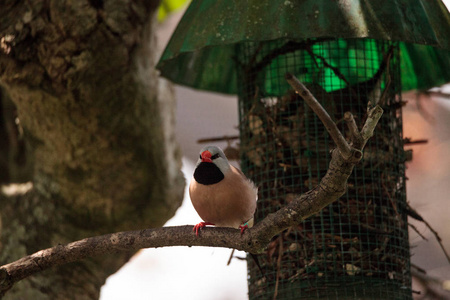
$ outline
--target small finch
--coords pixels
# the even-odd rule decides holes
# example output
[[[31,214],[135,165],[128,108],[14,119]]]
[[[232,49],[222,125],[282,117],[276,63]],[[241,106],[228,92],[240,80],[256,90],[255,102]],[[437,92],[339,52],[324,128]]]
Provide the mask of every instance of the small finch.
[[[239,170],[230,164],[223,151],[219,148],[215,146],[207,146],[202,149],[189,187],[189,192],[192,203],[195,209],[204,222],[201,222],[193,227],[197,236],[200,229],[208,225],[214,225],[218,227],[225,227],[240,228],[242,233],[248,228],[253,226],[253,219],[256,209],[257,193],[257,189],[253,183]]]

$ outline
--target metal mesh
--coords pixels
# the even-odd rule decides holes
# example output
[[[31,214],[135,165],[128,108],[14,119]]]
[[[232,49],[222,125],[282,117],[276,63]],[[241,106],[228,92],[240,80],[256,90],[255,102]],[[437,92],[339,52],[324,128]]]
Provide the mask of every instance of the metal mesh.
[[[238,47],[239,96],[242,170],[260,187],[256,222],[290,202],[293,195],[305,192],[316,185],[325,174],[330,160],[330,151],[334,146],[320,121],[297,94],[291,90],[284,78],[286,71],[295,74],[311,91],[337,123],[342,132],[347,133],[341,118],[347,110],[353,113],[358,124],[362,124],[366,116],[367,103],[377,100],[385,93],[382,105],[385,112],[375,132],[364,150],[364,158],[355,168],[349,180],[347,193],[337,201],[316,215],[275,237],[268,246],[267,251],[259,256],[265,277],[249,259],[249,299],[256,299],[329,299],[411,299],[408,234],[405,207],[405,185],[400,98],[395,96],[400,92],[398,47],[397,43],[369,40],[322,40],[296,42],[280,40],[273,42],[248,42]]]

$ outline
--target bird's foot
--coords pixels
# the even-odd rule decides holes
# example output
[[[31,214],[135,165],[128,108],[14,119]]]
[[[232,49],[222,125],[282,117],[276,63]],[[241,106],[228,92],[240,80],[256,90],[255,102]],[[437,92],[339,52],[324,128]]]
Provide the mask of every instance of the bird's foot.
[[[199,231],[202,227],[203,228],[207,225],[215,225],[215,224],[208,222],[201,222],[197,224],[196,224],[193,229],[193,232],[194,230],[197,236],[199,235]]]
[[[249,226],[247,222],[245,223],[244,224],[239,226],[239,227],[241,231],[241,235],[243,234],[245,230],[249,227]]]

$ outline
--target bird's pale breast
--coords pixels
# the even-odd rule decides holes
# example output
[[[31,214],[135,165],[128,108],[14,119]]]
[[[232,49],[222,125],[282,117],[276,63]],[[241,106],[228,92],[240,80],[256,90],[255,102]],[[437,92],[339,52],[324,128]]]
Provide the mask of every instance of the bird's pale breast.
[[[242,224],[252,219],[256,208],[257,191],[253,184],[246,178],[243,175],[240,171],[233,167],[229,170],[222,181],[215,184],[207,185],[198,184],[193,177],[190,185],[189,190],[192,203],[201,218],[206,222],[210,222],[220,227],[230,227],[237,228]]]

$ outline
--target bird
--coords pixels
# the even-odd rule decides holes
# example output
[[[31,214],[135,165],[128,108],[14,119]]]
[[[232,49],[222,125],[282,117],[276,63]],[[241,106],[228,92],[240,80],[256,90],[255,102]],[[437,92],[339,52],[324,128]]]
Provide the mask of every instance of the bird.
[[[240,229],[242,235],[247,228],[253,227],[254,216],[257,204],[257,188],[253,182],[244,175],[241,171],[230,164],[221,148],[214,146],[206,146],[200,150],[199,158],[197,162],[189,188],[190,199],[196,211],[203,221],[195,225],[193,230],[198,236],[201,229],[208,225],[213,225],[217,227],[230,227]]]

